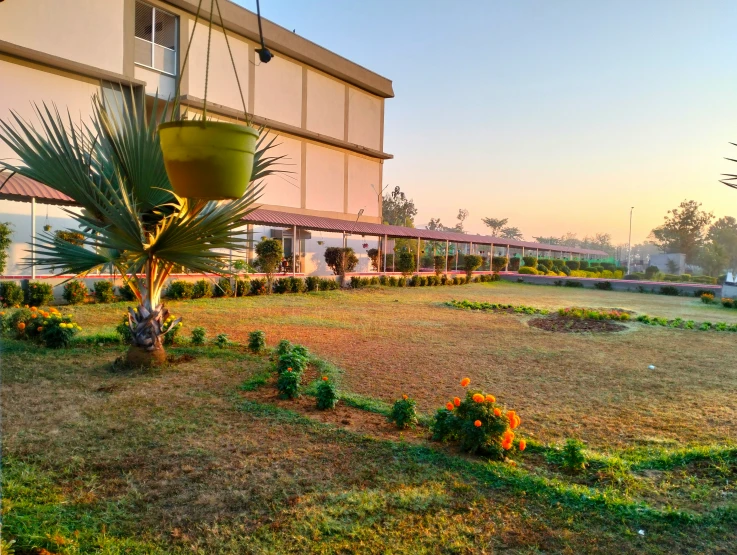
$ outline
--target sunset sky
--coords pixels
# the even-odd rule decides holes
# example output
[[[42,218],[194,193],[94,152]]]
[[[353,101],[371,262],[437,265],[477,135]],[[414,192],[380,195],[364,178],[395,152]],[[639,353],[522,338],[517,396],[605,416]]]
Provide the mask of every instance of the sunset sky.
[[[418,227],[439,216],[445,225],[453,225],[458,208],[469,209],[468,230],[484,233],[481,217],[506,217],[529,238],[536,235],[611,233],[615,242],[626,242],[630,206],[635,206],[633,242],[644,241],[651,228],[661,223],[666,211],[686,199],[695,199],[718,216],[737,215],[737,192],[717,183],[721,172],[737,172],[737,164],[724,160],[725,156],[737,157],[737,120],[737,43],[733,40],[737,9],[735,0],[618,0],[494,1],[374,0],[367,2],[336,0],[262,0],[262,16],[393,80],[396,97],[386,102],[385,149],[396,157],[385,164],[383,183],[403,188],[419,208]],[[255,12],[255,0],[237,1]]]

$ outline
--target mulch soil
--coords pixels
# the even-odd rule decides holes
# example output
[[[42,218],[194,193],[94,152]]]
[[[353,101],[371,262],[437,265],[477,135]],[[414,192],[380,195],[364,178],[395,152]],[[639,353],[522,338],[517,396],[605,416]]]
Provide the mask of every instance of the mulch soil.
[[[607,320],[595,320],[583,319],[563,318],[556,316],[552,316],[544,318],[536,318],[529,321],[527,325],[547,331],[563,333],[607,333],[623,331],[628,328],[624,325]]]

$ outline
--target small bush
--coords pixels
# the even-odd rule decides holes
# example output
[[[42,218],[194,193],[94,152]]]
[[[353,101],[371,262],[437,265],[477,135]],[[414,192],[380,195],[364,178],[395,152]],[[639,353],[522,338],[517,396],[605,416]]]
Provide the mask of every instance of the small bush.
[[[574,439],[568,439],[563,448],[561,465],[564,470],[575,473],[585,469],[587,464],[583,450],[585,446],[581,441]]]
[[[177,320],[177,318],[171,313],[168,318],[163,322],[162,331],[164,332],[163,341],[164,345],[173,345],[177,343],[182,326],[182,322]]]
[[[566,260],[565,262],[565,266],[569,268],[571,270],[580,270],[580,262],[576,260]]]
[[[659,275],[660,271],[658,267],[656,266],[648,266],[645,271],[645,275],[646,279],[651,280],[655,278]]]
[[[336,280],[327,278],[321,278],[319,284],[320,289],[324,291],[335,290],[339,289],[339,284]]]
[[[227,334],[223,333],[221,333],[216,336],[215,343],[216,346],[222,349],[226,348],[229,344],[229,340]]]
[[[361,287],[361,278],[358,276],[351,276],[350,280],[350,284],[351,288],[356,289],[362,288]]]
[[[569,287],[574,287],[583,288],[584,286],[582,282],[578,281],[571,280],[567,280],[566,282],[565,280],[564,286]]]
[[[320,282],[320,278],[316,276],[308,276],[305,280],[306,291],[310,292],[319,290]]]
[[[538,259],[538,263],[539,265],[543,265],[547,270],[552,270],[554,266],[554,261],[551,259]]]
[[[265,332],[261,331],[253,331],[249,333],[248,350],[255,354],[261,354],[265,349],[266,345],[265,338]]]
[[[678,296],[679,294],[679,290],[674,286],[662,286],[659,291],[659,294],[663,295],[672,296]]]
[[[393,276],[390,276],[388,280],[388,285],[391,287],[395,287],[398,285],[398,281],[397,277]]]
[[[278,388],[280,398],[287,399],[294,399],[299,397],[299,392],[301,381],[302,373],[292,368],[288,368],[284,372],[280,373],[277,379],[277,390]]]
[[[508,267],[510,271],[515,272],[520,268],[521,264],[521,258],[517,256],[510,258]]]
[[[266,278],[257,278],[250,280],[250,295],[262,295],[268,293],[268,282]]]
[[[276,354],[278,358],[292,351],[293,345],[289,340],[283,339],[279,341],[279,342],[276,348]]]
[[[398,429],[404,429],[416,426],[418,419],[416,408],[416,401],[404,395],[402,399],[397,400],[393,405],[390,413],[387,418],[388,418],[389,422],[394,423]]]
[[[51,285],[47,283],[37,282],[30,282],[27,290],[25,294],[25,303],[33,307],[38,307],[50,304],[54,299],[53,290]]]
[[[214,296],[219,298],[224,297],[228,297],[232,295],[232,289],[231,280],[226,277],[220,277],[214,289]]]
[[[337,403],[338,399],[337,391],[334,385],[327,377],[323,377],[317,388],[316,397],[316,407],[320,410],[326,410],[333,409]]]
[[[206,331],[204,327],[198,326],[192,330],[191,338],[191,342],[193,345],[200,346],[204,345],[206,341]]]
[[[706,292],[706,293],[701,294],[700,299],[701,297],[701,301],[705,304],[710,304],[714,303],[715,298],[714,294],[710,292]]]
[[[538,264],[538,258],[533,256],[523,256],[524,266],[536,268]]]
[[[492,270],[496,272],[503,271],[508,263],[508,258],[505,256],[500,256],[496,257],[492,257]]]
[[[108,281],[100,280],[94,283],[94,291],[95,299],[97,303],[109,303],[114,302],[115,298],[114,291],[114,287],[112,283]]]
[[[446,257],[441,255],[437,255],[433,257],[433,264],[434,270],[436,275],[441,275],[445,271],[446,267]]]
[[[474,271],[478,269],[482,265],[483,261],[482,257],[478,255],[465,255],[464,260],[463,267],[467,277],[469,279]]]
[[[176,280],[171,282],[167,290],[167,297],[174,300],[183,300],[192,298],[194,288],[194,284],[183,280]]]
[[[206,279],[202,279],[195,282],[192,291],[192,298],[195,299],[204,298],[208,298],[212,297],[212,288],[209,281]]]
[[[733,308],[735,307],[735,303],[734,299],[730,298],[722,298],[721,301],[722,305],[726,308]]]
[[[128,312],[124,312],[122,320],[115,328],[116,333],[120,336],[123,343],[128,344],[132,342],[132,334],[129,321]]]
[[[406,287],[407,285],[407,278],[405,277],[401,277],[397,279],[397,287]]]
[[[78,280],[72,280],[64,284],[62,298],[72,305],[81,304],[85,302],[88,290],[82,282]]]
[[[532,267],[528,266],[522,266],[518,271],[517,273],[522,274],[532,275],[536,275],[539,273],[538,270]]]
[[[130,285],[126,283],[126,284],[118,287],[118,293],[123,300],[127,302],[132,302],[137,300],[134,292]]]
[[[587,260],[580,260],[579,263],[579,269],[582,270],[588,270],[590,266],[590,262]]]
[[[412,252],[406,251],[401,251],[396,257],[396,266],[397,270],[401,272],[404,277],[409,276],[415,271],[416,267],[416,262],[415,257]]]
[[[611,291],[613,288],[611,282],[607,281],[602,281],[604,282],[595,282],[594,287],[600,290],[602,290]]]
[[[3,307],[12,307],[22,304],[25,296],[21,286],[14,282],[6,281],[4,282],[0,282],[0,300]]]

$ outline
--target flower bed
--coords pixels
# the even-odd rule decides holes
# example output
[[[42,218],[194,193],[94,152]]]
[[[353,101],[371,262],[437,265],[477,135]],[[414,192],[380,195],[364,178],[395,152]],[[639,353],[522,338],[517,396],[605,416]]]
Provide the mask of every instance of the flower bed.
[[[576,307],[561,308],[557,311],[559,316],[565,318],[596,320],[604,320],[627,321],[631,320],[631,315],[629,312],[615,309],[606,310],[591,309]]]
[[[445,303],[446,306],[463,309],[474,310],[502,312],[512,313],[535,314],[541,314],[545,315],[550,312],[546,309],[539,309],[534,307],[523,305],[516,305],[499,303],[476,302],[465,300],[460,301],[452,300]]]
[[[722,331],[737,332],[737,324],[731,324],[724,322],[713,323],[708,321],[702,322],[696,322],[692,320],[685,320],[679,317],[674,319],[669,319],[661,317],[654,317],[646,315],[641,315],[636,318],[638,322],[649,325],[667,327],[679,329],[686,329],[704,331]]]

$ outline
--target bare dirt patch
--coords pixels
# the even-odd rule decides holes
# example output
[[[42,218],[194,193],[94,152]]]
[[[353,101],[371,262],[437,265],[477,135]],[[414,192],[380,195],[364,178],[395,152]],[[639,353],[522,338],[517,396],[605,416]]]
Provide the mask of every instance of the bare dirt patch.
[[[562,333],[608,333],[624,331],[628,327],[606,320],[597,320],[566,318],[562,318],[557,316],[552,316],[545,318],[539,318],[531,319],[528,323],[529,326],[547,331]]]

